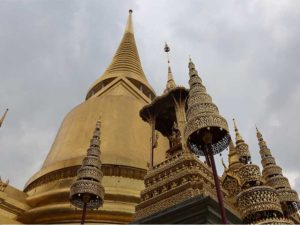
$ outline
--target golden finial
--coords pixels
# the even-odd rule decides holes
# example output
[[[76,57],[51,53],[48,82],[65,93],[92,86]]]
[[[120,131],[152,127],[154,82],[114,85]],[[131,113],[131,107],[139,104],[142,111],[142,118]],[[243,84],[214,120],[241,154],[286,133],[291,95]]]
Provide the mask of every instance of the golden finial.
[[[189,60],[188,67],[190,71],[189,71],[190,77],[191,75],[192,74],[194,74],[195,71],[195,73],[198,74],[197,70],[195,69],[195,65],[193,61],[192,60],[191,56],[189,56]],[[192,72],[191,71],[192,69],[194,72],[190,73]]]
[[[259,139],[261,137],[262,139],[262,135],[257,126],[255,124],[257,136]]]
[[[166,41],[165,44],[164,51],[167,53],[168,63],[170,63],[169,56],[170,49]]]
[[[164,50],[167,54],[168,69],[169,74],[171,72],[170,63],[170,58],[169,51],[170,53],[170,48],[167,43],[166,41],[165,44]]]
[[[176,87],[175,80],[174,82],[173,76],[170,65],[170,58],[169,56],[170,48],[167,43],[166,41],[165,44],[164,50],[167,54],[168,66],[168,79],[165,91],[163,92],[165,93],[171,89],[175,87]]]
[[[236,136],[236,142],[241,141],[243,141],[243,139],[238,130],[235,119],[233,118],[234,127]]]
[[[256,133],[258,140],[259,141],[263,141],[263,137],[257,126],[255,124],[256,129]]]
[[[8,110],[8,108],[7,108],[4,114],[0,120],[0,127],[1,127],[7,114]]]
[[[133,35],[133,31],[132,16],[132,12],[133,12],[130,8],[129,13],[127,24],[126,26],[125,33],[132,33]]]
[[[258,128],[256,124],[255,126],[257,133],[261,133],[260,132],[258,129]]]

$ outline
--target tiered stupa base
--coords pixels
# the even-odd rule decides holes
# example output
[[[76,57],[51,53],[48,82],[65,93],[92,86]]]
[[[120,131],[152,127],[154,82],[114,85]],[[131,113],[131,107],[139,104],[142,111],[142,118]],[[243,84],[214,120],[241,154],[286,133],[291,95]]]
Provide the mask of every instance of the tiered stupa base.
[[[141,193],[141,202],[136,207],[135,219],[140,219],[149,216],[183,202],[196,196],[202,195],[203,197],[210,196],[211,198],[216,200],[215,188],[211,169],[194,155],[188,152],[181,152],[150,169],[145,177],[145,184],[146,188]],[[230,205],[225,203],[227,209],[231,210],[236,215],[240,215]],[[223,191],[223,195],[227,195],[224,190]]]

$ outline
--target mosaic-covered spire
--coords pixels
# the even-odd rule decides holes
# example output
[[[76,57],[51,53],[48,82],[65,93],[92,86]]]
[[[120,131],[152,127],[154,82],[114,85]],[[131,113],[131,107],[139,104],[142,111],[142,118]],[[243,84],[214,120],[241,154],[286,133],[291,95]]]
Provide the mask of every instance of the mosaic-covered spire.
[[[78,171],[76,181],[72,185],[70,189],[70,200],[72,204],[76,207],[80,208],[84,208],[86,203],[86,209],[97,209],[103,205],[104,195],[104,189],[101,183],[102,181],[103,174],[101,170],[100,149],[100,131],[101,125],[100,121],[97,121],[95,130],[94,131],[92,139],[90,141],[90,146],[87,151],[87,156],[83,160],[81,168]]]
[[[212,98],[206,91],[206,89],[202,82],[201,78],[199,76],[194,64],[190,58],[189,66],[189,77],[190,75],[189,83],[190,87],[189,96],[187,103],[187,123],[185,131],[185,135],[187,143],[190,147],[195,153],[200,155],[204,155],[204,151],[203,147],[207,144],[205,140],[208,130],[211,135],[212,139],[211,141],[213,154],[216,154],[222,151],[228,146],[230,138],[228,131],[228,126],[226,121],[219,113],[217,106],[212,102]]]
[[[261,157],[261,161],[263,168],[262,174],[267,184],[274,187],[275,188],[277,188],[276,183],[279,183],[277,182],[273,182],[271,181],[275,179],[275,180],[279,179],[281,180],[280,184],[283,185],[278,188],[290,188],[290,186],[289,182],[282,174],[282,169],[276,163],[275,159],[272,155],[270,150],[267,146],[266,142],[264,140],[262,135],[258,129],[256,127],[256,131],[258,142],[260,149],[259,154],[260,152]]]
[[[263,138],[261,132],[256,128],[258,143],[260,148],[261,162],[263,167],[262,174],[266,184],[276,189],[279,196],[279,199],[282,205],[285,215],[288,216],[297,212],[298,211],[299,201],[298,195],[296,191],[292,190],[288,179],[282,175],[282,168],[277,165],[275,159],[272,155],[271,152]],[[298,221],[294,221],[299,223],[300,221],[298,216]]]
[[[260,168],[256,165],[251,163],[250,158],[250,153],[247,145],[239,133],[235,121],[234,122],[235,129],[236,135],[236,148],[240,157],[240,161],[245,164],[237,170],[237,174],[239,178],[241,188],[241,192],[237,196],[237,200],[238,208],[241,214],[244,223],[251,224],[263,224],[267,223],[274,224],[290,224],[293,222],[284,217],[284,216],[278,196],[277,192],[274,188],[267,186],[263,186],[263,180],[261,176]]]
[[[208,165],[211,165],[212,169],[221,216],[223,225],[227,223],[227,220],[223,202],[223,197],[221,192],[220,183],[215,164],[214,155],[221,152],[226,149],[229,143],[230,139],[227,122],[219,113],[217,106],[212,101],[211,97],[207,94],[206,89],[202,83],[194,64],[190,58],[189,66],[189,77],[190,75],[189,84],[190,88],[189,95],[187,102],[187,110],[186,112],[187,122],[185,130],[185,136],[187,145],[195,154],[205,156],[209,162]]]

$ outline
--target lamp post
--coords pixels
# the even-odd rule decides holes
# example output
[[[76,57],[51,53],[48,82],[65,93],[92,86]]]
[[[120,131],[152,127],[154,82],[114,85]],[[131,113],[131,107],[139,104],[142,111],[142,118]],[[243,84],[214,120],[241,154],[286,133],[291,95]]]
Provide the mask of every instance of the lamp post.
[[[82,165],[77,173],[77,179],[72,185],[70,189],[70,200],[71,204],[83,210],[82,214],[81,223],[83,225],[85,222],[87,209],[97,209],[103,205],[104,197],[104,189],[101,183],[103,175],[101,170],[100,151],[100,128],[101,124],[100,121],[97,121],[96,127],[92,138],[90,142],[90,146],[87,151],[87,156],[83,160]]]
[[[198,155],[205,156],[212,169],[216,190],[218,200],[223,224],[227,224],[227,220],[224,207],[221,190],[214,159],[214,155],[219,153],[226,149],[229,144],[230,138],[227,122],[219,113],[217,106],[212,101],[211,97],[207,94],[205,86],[202,83],[194,64],[190,58],[189,67],[189,74],[190,78],[189,81],[190,89],[187,104],[187,123],[185,131],[185,136],[187,144],[191,150],[193,152]]]

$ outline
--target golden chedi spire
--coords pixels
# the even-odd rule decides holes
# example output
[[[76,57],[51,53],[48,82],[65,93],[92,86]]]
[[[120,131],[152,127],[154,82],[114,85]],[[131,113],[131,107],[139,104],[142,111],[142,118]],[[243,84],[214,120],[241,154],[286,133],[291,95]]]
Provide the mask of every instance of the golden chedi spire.
[[[251,161],[251,156],[249,150],[248,144],[246,144],[239,132],[235,119],[233,119],[234,127],[235,131],[236,143],[236,150],[239,156],[240,163],[241,162],[245,164],[249,164],[247,163]]]
[[[0,120],[0,127],[1,127],[8,112],[8,110],[7,108]]]
[[[176,87],[175,80],[174,82],[172,71],[171,72],[170,60],[169,55],[170,49],[167,43],[165,43],[164,51],[167,53],[168,63],[168,78],[166,88],[164,91],[164,93],[165,93],[172,89]]]
[[[87,99],[94,95],[103,88],[109,83],[113,80],[119,77],[126,78],[139,88],[142,86],[143,87],[143,91],[147,96],[151,95],[152,97],[156,96],[154,91],[148,82],[144,73],[139,56],[135,40],[132,19],[132,15],[133,11],[129,9],[129,14],[124,34],[120,44],[110,64],[101,77],[93,83],[91,87],[88,91],[86,98]]]
[[[237,170],[237,174],[239,178],[240,182],[241,192],[237,196],[237,204],[241,214],[244,223],[251,224],[271,223],[278,224],[291,224],[291,221],[284,217],[280,202],[276,190],[273,188],[268,186],[264,186],[263,183],[259,167],[256,165],[251,163],[251,158],[248,146],[242,138],[238,131],[235,121],[234,122],[235,130],[237,138],[237,152],[241,155],[240,160],[244,165]]]
[[[28,195],[27,202],[34,207],[24,213],[24,223],[62,223],[78,221],[79,214],[74,213],[74,209],[69,205],[69,191],[73,181],[77,174],[77,170],[82,166],[82,161],[86,156],[86,148],[90,141],[90,136],[95,128],[95,122],[101,114],[101,156],[103,177],[102,184],[105,189],[106,202],[100,212],[87,211],[87,219],[101,223],[127,223],[132,222],[136,204],[140,201],[140,193],[144,186],[144,177],[148,168],[149,158],[149,140],[151,136],[151,131],[148,124],[143,121],[138,117],[140,109],[151,102],[150,94],[154,97],[152,90],[146,79],[141,66],[137,51],[133,33],[132,16],[130,12],[124,35],[119,47],[110,65],[99,80],[92,87],[88,95],[88,99],[75,107],[65,116],[41,169],[29,179],[23,191]],[[157,151],[154,158],[154,163],[161,162],[165,157],[165,151],[168,145],[168,139],[162,136],[158,141]],[[54,203],[52,199],[60,199]]]
[[[296,191],[292,190],[288,179],[282,175],[282,168],[277,165],[275,159],[272,155],[270,150],[267,146],[266,142],[265,142],[261,133],[256,126],[256,131],[259,147],[260,148],[261,162],[263,167],[262,174],[266,182],[266,185],[270,186],[276,189],[279,196],[279,199],[283,208],[283,210],[286,216],[294,220],[295,224],[300,222],[299,217],[294,217],[298,210],[298,206],[300,202],[298,195]]]

